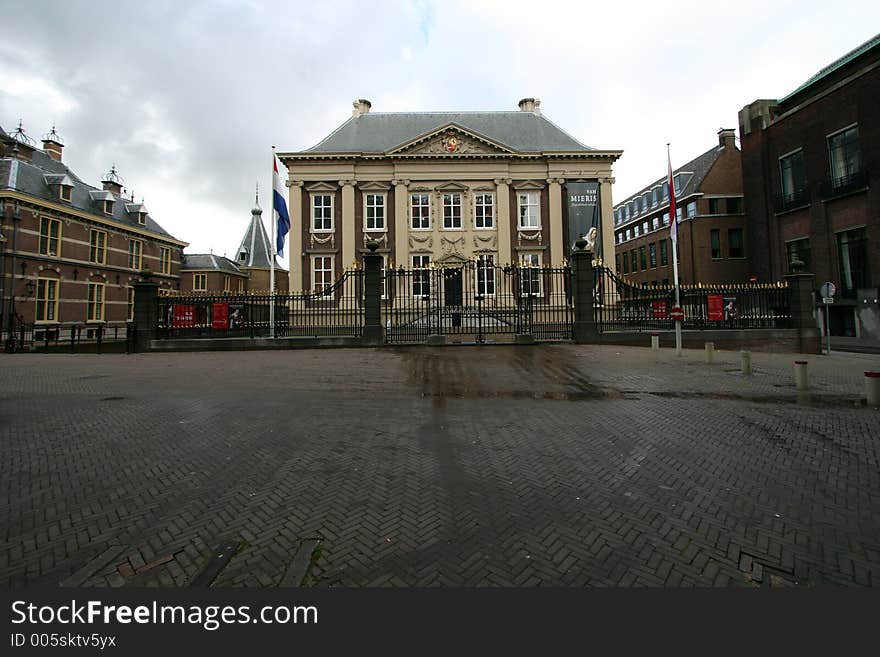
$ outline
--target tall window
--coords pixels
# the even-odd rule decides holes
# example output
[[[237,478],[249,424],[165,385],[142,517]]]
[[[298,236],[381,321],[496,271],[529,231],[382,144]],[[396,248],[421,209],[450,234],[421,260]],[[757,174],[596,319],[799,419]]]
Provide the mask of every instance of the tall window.
[[[668,261],[667,240],[663,239],[659,244],[660,258],[660,263],[662,267],[668,265]]]
[[[659,191],[659,187],[654,187],[651,192],[651,207],[653,208],[659,206],[659,198],[660,194]]]
[[[129,242],[128,267],[137,270],[142,270],[142,257],[143,243],[141,240],[131,239]]]
[[[106,264],[106,252],[107,234],[105,231],[92,229],[90,232],[90,241],[89,260],[94,263],[101,264]]]
[[[428,194],[412,194],[410,198],[411,216],[411,228],[415,230],[423,230],[430,229],[430,198]]]
[[[461,193],[445,193],[443,196],[443,218],[444,220],[443,227],[447,229],[458,229],[462,228],[461,210]]]
[[[312,211],[313,217],[312,232],[333,232],[333,195],[329,194],[316,194],[312,196]]]
[[[412,295],[416,297],[424,297],[430,295],[430,255],[412,255],[412,262],[413,273],[412,282]]]
[[[637,249],[632,249],[630,253],[631,261],[631,272],[635,274],[638,270]]]
[[[661,188],[662,192],[662,201],[665,201],[664,202],[669,200],[669,189],[668,182],[664,182]]]
[[[851,291],[869,287],[870,279],[867,254],[867,241],[865,227],[837,233],[842,288]]]
[[[231,290],[231,280],[229,275],[224,275],[224,292],[230,292]]]
[[[858,139],[858,126],[853,126],[828,137],[828,144],[832,181],[834,188],[847,183],[849,178],[860,171],[860,155]]]
[[[710,215],[721,214],[720,207],[721,206],[720,199],[716,198],[709,198],[708,201],[708,212]]]
[[[314,293],[320,293],[330,288],[333,283],[333,256],[314,256],[312,262],[312,285]]]
[[[46,279],[40,278],[37,283],[36,314],[35,321],[57,321],[58,292],[58,281],[54,279]]]
[[[786,245],[788,266],[790,272],[792,262],[798,260],[804,263],[805,266],[804,271],[811,271],[810,242],[808,238],[790,241]]]
[[[530,295],[541,295],[541,253],[522,253],[520,263],[520,281],[521,295],[525,296]]]
[[[127,317],[128,321],[134,321],[134,299],[135,291],[133,287],[127,287]]]
[[[481,255],[477,262],[476,274],[477,292],[478,295],[495,295],[495,278],[494,255]]]
[[[804,166],[803,149],[794,152],[779,159],[781,188],[784,204],[791,204],[802,195],[806,187],[804,171]]]
[[[56,256],[60,256],[61,224],[60,220],[43,217],[40,224],[40,253],[43,255]]]
[[[491,194],[484,193],[482,194],[476,194],[474,198],[475,206],[475,228],[492,228],[494,223],[494,196]]]
[[[651,243],[648,245],[649,251],[649,264],[650,268],[657,268],[657,254],[656,243]]]
[[[621,258],[620,254],[616,254],[615,257],[615,271],[621,271]]]
[[[629,268],[628,266],[629,260],[628,254],[624,251],[621,258],[622,270],[624,274],[628,274]]]
[[[720,234],[720,230],[716,229],[712,229],[710,232],[711,254],[711,259],[720,259],[721,257]]]
[[[741,214],[743,211],[743,199],[738,197],[730,197],[726,199],[727,214]]]
[[[662,218],[662,222],[663,226],[668,226],[670,223],[670,216],[669,212],[667,212],[663,214]]]
[[[647,268],[646,250],[644,246],[639,246],[639,257],[640,269],[644,272]]]
[[[237,291],[240,293],[244,291],[244,283],[245,283],[244,279],[240,278],[238,280],[237,287]]]
[[[686,207],[687,209],[687,217],[690,218],[696,216],[697,212],[697,205],[696,200],[688,203]]]
[[[385,217],[385,206],[386,196],[383,194],[365,194],[365,218],[367,230],[386,230]]]
[[[728,250],[730,258],[741,258],[745,257],[744,247],[743,230],[740,228],[732,228],[728,230]]]
[[[88,290],[88,300],[87,321],[104,321],[104,298],[105,284],[101,283],[89,283]]]
[[[517,194],[518,200],[518,206],[519,228],[524,229],[535,229],[540,227],[539,196],[538,192],[521,192]]]
[[[167,247],[160,247],[160,253],[161,273],[167,275],[171,273],[171,249]]]
[[[203,273],[193,273],[193,291],[207,291],[207,274]]]

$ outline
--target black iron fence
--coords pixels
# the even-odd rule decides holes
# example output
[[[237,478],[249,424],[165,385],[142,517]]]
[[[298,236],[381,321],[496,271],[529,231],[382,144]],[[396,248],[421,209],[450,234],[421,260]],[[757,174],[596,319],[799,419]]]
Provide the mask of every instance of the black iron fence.
[[[168,294],[159,297],[157,338],[181,338],[266,337],[271,335],[271,306],[274,300],[274,332],[276,337],[359,337],[363,334],[364,320],[364,270],[349,270],[332,285],[317,292],[294,294],[188,294],[184,295]]]
[[[385,329],[385,340],[389,343],[419,343],[427,341],[430,335],[459,336],[465,341],[485,342],[488,336],[510,335],[530,335],[536,340],[571,340],[573,308],[571,272],[568,268],[497,266],[485,258],[443,266],[427,266],[423,268],[385,270],[382,283],[382,316]]]
[[[684,312],[683,328],[694,330],[791,328],[790,290],[785,283],[771,284],[724,284],[680,286],[680,305]],[[596,290],[594,300],[594,312],[599,332],[669,330],[674,328],[671,311],[675,304],[675,292],[673,286],[642,286],[618,277],[608,268],[601,266],[595,269]]]
[[[80,351],[100,352],[104,346],[116,343],[125,343],[130,337],[131,323],[101,324],[40,324],[15,321],[11,337],[7,329],[2,332],[2,341],[8,351],[16,352],[27,351],[69,351],[74,353]]]

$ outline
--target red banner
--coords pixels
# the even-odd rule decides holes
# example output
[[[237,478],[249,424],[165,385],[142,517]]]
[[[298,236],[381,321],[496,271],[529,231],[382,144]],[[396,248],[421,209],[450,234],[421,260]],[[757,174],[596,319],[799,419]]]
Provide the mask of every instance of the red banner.
[[[229,304],[224,302],[222,303],[212,303],[212,328],[217,329],[224,329],[229,328]]]
[[[195,323],[194,312],[194,305],[189,305],[173,304],[172,327],[175,328],[189,328],[194,327]]]
[[[668,319],[668,305],[666,301],[653,301],[652,303],[653,319]]]
[[[708,321],[722,321],[724,318],[724,301],[722,295],[707,295],[708,317]]]

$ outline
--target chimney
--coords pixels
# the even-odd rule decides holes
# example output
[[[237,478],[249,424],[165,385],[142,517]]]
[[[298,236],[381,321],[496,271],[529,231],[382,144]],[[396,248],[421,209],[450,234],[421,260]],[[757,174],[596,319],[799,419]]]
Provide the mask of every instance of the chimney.
[[[735,148],[735,129],[726,129],[722,128],[718,131],[719,145],[725,148],[729,147],[731,148]]]
[[[536,98],[522,98],[518,104],[520,111],[533,113],[537,115],[541,115],[540,106],[540,100]]]
[[[60,136],[57,134],[54,124],[52,130],[42,138],[43,148],[44,152],[54,160],[61,162],[62,160],[62,152],[64,147],[64,143]]]
[[[103,190],[110,192],[116,196],[120,196],[123,188],[123,179],[118,174],[115,168],[115,163],[111,166],[111,170],[102,178]]]
[[[357,117],[361,115],[369,112],[371,108],[371,102],[366,99],[358,99],[353,102],[353,109],[352,116]]]

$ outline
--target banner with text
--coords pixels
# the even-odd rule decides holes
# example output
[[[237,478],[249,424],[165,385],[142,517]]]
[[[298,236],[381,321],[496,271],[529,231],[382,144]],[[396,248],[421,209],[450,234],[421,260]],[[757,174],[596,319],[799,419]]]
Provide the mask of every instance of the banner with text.
[[[574,244],[578,238],[587,234],[591,228],[596,228],[596,239],[593,256],[600,257],[602,253],[601,244],[601,231],[599,181],[589,181],[587,182],[567,182],[566,187],[568,196],[567,201],[569,238],[571,251],[575,248]]]

